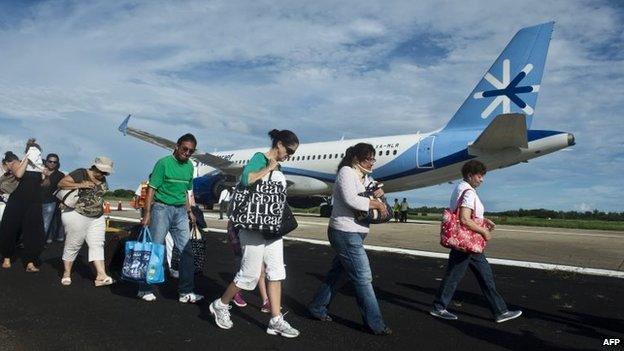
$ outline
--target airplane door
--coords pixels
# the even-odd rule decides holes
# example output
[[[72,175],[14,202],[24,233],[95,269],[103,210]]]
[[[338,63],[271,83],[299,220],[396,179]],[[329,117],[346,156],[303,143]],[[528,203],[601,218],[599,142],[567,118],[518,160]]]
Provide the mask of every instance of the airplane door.
[[[434,168],[433,161],[433,149],[435,136],[429,136],[422,139],[418,142],[417,151],[417,168]]]

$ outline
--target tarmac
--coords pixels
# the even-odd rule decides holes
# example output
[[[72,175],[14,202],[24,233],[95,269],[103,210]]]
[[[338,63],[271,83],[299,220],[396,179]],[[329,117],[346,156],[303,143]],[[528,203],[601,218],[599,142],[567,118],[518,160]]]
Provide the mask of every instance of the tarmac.
[[[501,324],[495,323],[474,277],[469,272],[459,286],[450,310],[460,316],[458,321],[445,321],[429,316],[430,305],[444,273],[446,259],[368,251],[374,278],[373,282],[384,318],[395,334],[389,336],[374,336],[361,330],[362,323],[351,286],[347,283],[341,286],[330,308],[334,322],[320,322],[309,317],[306,306],[325,275],[333,255],[330,247],[291,240],[285,241],[285,256],[288,276],[284,283],[283,307],[288,321],[301,332],[300,338],[290,339],[267,335],[265,331],[269,316],[259,311],[260,302],[256,292],[244,293],[250,305],[244,308],[232,307],[234,329],[221,331],[214,323],[208,310],[208,302],[218,297],[233,277],[233,256],[223,234],[215,230],[205,236],[208,246],[207,260],[203,274],[196,277],[196,290],[207,298],[199,305],[184,305],[177,302],[176,280],[168,278],[167,282],[158,286],[157,301],[151,304],[137,299],[135,285],[121,281],[110,287],[93,288],[92,273],[86,264],[77,264],[72,285],[67,287],[60,285],[62,243],[54,243],[44,252],[41,273],[27,274],[16,261],[11,269],[0,269],[0,350],[204,350],[208,349],[249,350],[498,350],[581,350],[622,349],[622,344],[616,347],[602,345],[605,339],[624,338],[624,279],[556,271],[549,271],[497,265],[493,266],[498,289],[511,309],[522,309],[524,313],[520,318]],[[366,241],[380,240],[382,235],[374,230]],[[313,222],[318,219],[301,218],[300,222]],[[220,221],[210,219],[209,228]]]
[[[488,257],[509,260],[517,260],[616,271],[624,274],[624,231],[611,231],[498,225],[493,233],[494,239],[488,243],[487,252]],[[439,245],[440,222],[436,221],[419,221],[409,220],[408,223],[389,223],[371,226],[371,232],[367,240],[367,245],[410,250],[417,250],[436,253],[448,253],[447,249]],[[297,214],[299,226],[289,237],[296,238],[326,241],[327,218],[321,218],[316,215]],[[204,215],[209,228],[216,230],[225,230],[227,221],[218,219],[218,213],[205,211]],[[134,209],[124,211],[113,211],[112,216],[138,219],[139,215]]]

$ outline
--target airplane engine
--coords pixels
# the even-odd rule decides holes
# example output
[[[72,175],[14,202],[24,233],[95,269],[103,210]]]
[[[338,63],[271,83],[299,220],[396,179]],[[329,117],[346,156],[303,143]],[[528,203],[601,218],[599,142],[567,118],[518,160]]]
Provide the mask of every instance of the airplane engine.
[[[204,205],[207,208],[211,208],[218,201],[221,190],[225,187],[231,187],[235,185],[236,181],[235,177],[229,176],[222,174],[206,174],[206,175],[193,179],[193,190],[196,203]]]
[[[324,197],[318,196],[289,196],[287,199],[289,205],[296,208],[310,208],[314,207],[319,206],[326,201]]]

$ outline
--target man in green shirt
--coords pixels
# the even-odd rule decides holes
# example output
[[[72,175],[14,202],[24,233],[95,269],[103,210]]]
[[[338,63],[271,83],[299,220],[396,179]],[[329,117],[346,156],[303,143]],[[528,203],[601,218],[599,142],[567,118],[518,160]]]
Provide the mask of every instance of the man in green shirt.
[[[143,226],[149,226],[152,241],[163,245],[167,232],[171,234],[175,245],[181,252],[179,268],[179,301],[183,303],[195,303],[204,297],[194,293],[194,269],[192,249],[189,241],[190,237],[189,220],[195,225],[195,218],[191,210],[191,205],[189,193],[192,189],[193,167],[190,158],[196,149],[197,142],[193,134],[186,134],[178,139],[173,154],[160,159],[156,164],[150,176],[145,205],[145,213],[141,222]],[[156,297],[148,284],[140,284],[137,296],[146,301],[155,301]]]

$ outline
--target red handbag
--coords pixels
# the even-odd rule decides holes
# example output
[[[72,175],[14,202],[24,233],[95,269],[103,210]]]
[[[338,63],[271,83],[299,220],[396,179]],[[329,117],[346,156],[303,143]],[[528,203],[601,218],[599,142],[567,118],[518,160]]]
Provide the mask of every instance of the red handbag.
[[[460,210],[460,205],[466,192],[471,189],[465,189],[462,193],[457,203],[455,213],[448,208],[444,212],[441,224],[440,239],[440,244],[444,247],[468,253],[481,253],[486,249],[487,242],[482,235],[473,231],[466,227],[461,223],[459,214]],[[473,209],[472,216],[472,220],[476,222],[479,226],[485,227],[484,223],[484,219],[475,218]]]

